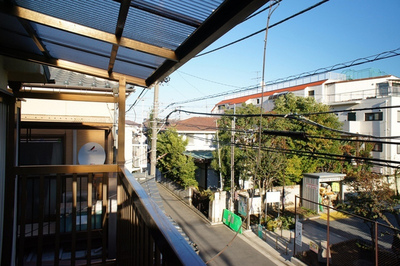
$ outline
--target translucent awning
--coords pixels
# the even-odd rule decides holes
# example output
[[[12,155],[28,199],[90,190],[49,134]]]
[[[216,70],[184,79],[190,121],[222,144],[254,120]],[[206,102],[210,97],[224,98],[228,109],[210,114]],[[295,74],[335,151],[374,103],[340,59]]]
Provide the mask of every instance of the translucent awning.
[[[162,80],[244,19],[268,1],[268,0],[161,0],[137,0],[133,1],[117,0],[87,0],[83,1],[69,0],[2,0],[0,4],[0,54],[9,57],[16,58],[116,81],[124,77],[127,83],[147,87]]]

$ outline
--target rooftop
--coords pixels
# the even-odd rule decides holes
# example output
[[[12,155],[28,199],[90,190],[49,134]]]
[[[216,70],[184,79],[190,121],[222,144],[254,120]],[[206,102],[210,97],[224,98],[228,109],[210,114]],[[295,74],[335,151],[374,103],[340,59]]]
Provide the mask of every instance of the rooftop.
[[[272,96],[272,95],[285,92],[291,92],[295,91],[302,90],[308,87],[317,86],[322,84],[328,80],[322,80],[320,81],[314,82],[300,85],[296,86],[288,87],[271,91],[267,91],[263,93],[264,97]],[[228,99],[222,101],[216,104],[216,106],[227,104],[231,105],[244,103],[250,99],[254,99],[262,97],[262,93],[256,93],[258,94],[254,94],[240,97],[236,98]]]
[[[193,117],[183,120],[175,121],[171,121],[169,127],[175,128],[178,131],[202,131],[215,132],[216,130],[216,122],[218,118],[216,117]]]

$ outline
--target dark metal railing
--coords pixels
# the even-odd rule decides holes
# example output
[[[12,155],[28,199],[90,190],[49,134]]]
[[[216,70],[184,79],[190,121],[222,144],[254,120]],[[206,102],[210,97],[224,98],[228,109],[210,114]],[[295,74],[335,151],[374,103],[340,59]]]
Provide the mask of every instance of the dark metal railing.
[[[107,254],[108,236],[107,232],[109,213],[109,180],[119,168],[115,165],[62,165],[60,166],[21,166],[15,168],[18,179],[18,198],[17,233],[18,241],[17,248],[18,252],[17,257],[18,264],[23,265],[33,261],[39,264],[46,262],[51,262],[55,265],[59,265],[60,261],[67,261],[72,265],[82,262],[88,264],[97,262],[104,263],[109,260]]]
[[[18,175],[17,256],[16,260],[19,266],[30,263],[42,264],[49,263],[54,265],[65,264],[105,264],[114,263],[124,265],[197,265],[204,264],[198,256],[163,213],[148,196],[140,185],[127,170],[115,165],[61,165],[57,166],[24,166],[16,167],[14,172]],[[116,217],[116,222],[110,222],[111,217]],[[117,188],[112,186],[116,180]],[[117,193],[117,202],[113,199]],[[112,251],[116,245],[116,252]]]
[[[125,168],[124,171],[118,173],[118,217],[117,234],[119,237],[117,245],[117,261],[123,265],[204,265],[204,263],[155,203],[149,197],[141,186]]]

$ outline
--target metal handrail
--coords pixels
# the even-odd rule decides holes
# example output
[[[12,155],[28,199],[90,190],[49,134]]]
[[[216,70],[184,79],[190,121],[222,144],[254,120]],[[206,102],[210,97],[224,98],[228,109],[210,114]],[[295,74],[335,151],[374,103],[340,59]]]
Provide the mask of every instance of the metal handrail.
[[[175,265],[205,265],[201,259],[174,226],[162,211],[147,194],[143,188],[126,168],[121,167],[120,173],[121,173],[119,181],[129,196],[133,198],[137,213],[135,217],[139,216],[148,227],[149,233],[152,237],[162,256],[163,263]],[[118,209],[118,217],[127,218],[122,216],[122,207],[123,203],[119,196]],[[117,192],[121,195],[122,188]],[[135,226],[133,221],[130,226]]]

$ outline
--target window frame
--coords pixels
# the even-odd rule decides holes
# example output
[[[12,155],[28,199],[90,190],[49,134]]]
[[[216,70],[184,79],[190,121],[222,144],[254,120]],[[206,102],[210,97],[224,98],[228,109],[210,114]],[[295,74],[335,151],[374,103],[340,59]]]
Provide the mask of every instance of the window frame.
[[[365,113],[365,121],[383,121],[383,112],[373,112],[371,113]]]

